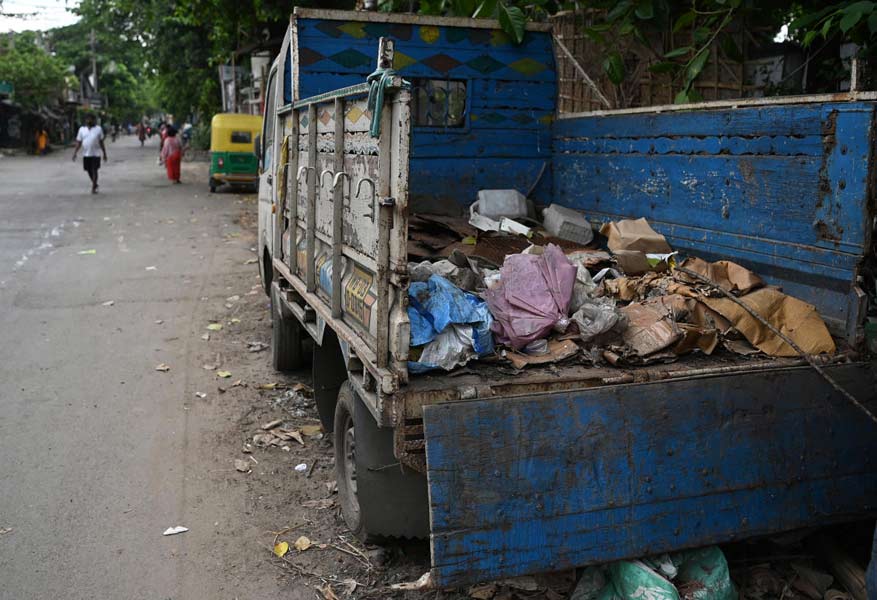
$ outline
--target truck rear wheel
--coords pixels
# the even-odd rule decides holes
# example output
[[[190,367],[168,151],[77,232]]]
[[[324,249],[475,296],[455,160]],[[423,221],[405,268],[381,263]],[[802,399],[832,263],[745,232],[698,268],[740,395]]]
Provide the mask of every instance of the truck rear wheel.
[[[373,543],[392,538],[426,538],[429,532],[427,484],[424,475],[403,468],[393,454],[393,429],[378,427],[371,413],[357,396],[349,382],[345,382],[339,391],[334,420],[335,469],[343,518],[353,533],[364,542]]]
[[[283,317],[274,292],[271,296],[272,331],[272,365],[274,369],[281,372],[298,370],[307,365],[308,352],[306,354],[305,340],[308,336],[299,322],[293,316]]]

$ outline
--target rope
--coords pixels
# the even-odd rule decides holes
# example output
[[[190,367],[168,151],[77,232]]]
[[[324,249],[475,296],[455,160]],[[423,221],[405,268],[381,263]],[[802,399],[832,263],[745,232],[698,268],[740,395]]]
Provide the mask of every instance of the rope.
[[[853,405],[860,410],[873,422],[877,425],[877,417],[850,393],[843,388],[818,364],[813,356],[805,352],[800,346],[747,304],[721,287],[718,283],[694,271],[677,265],[674,269],[689,276],[719,292],[748,312],[754,318],[769,329],[799,354],[820,376]]]
[[[392,68],[379,68],[367,77],[367,81],[369,88],[367,107],[371,114],[371,121],[369,133],[374,138],[380,137],[382,112],[384,103],[384,90],[391,87],[393,79],[397,74]],[[402,84],[404,89],[411,85],[403,80]]]

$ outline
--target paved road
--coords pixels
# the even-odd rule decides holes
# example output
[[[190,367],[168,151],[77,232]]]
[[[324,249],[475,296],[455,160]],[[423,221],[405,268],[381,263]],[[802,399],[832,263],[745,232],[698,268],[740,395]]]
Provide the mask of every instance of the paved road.
[[[234,536],[228,536],[229,524],[240,516],[245,502],[242,488],[217,488],[213,444],[231,417],[215,405],[209,411],[195,401],[200,335],[204,332],[203,297],[224,299],[236,278],[253,284],[253,265],[244,266],[250,242],[234,242],[241,202],[236,194],[207,195],[203,165],[184,165],[184,185],[172,186],[155,163],[156,143],[143,149],[130,137],[109,146],[110,162],[101,169],[101,193],[92,196],[81,163],[70,163],[70,150],[45,157],[0,157],[0,533],[0,566],[0,598],[20,600],[35,598],[248,598],[276,592],[270,579],[247,581],[238,565]],[[176,537],[162,537],[162,530],[178,524],[192,530]],[[159,362],[172,365],[169,373],[154,371]]]

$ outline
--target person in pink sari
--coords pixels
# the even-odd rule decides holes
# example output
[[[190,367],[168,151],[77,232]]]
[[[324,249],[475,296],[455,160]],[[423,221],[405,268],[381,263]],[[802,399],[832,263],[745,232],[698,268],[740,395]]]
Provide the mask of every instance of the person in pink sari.
[[[172,181],[176,184],[180,184],[182,151],[182,145],[177,135],[176,129],[172,126],[168,126],[165,139],[161,151],[161,158],[166,167],[168,179]]]

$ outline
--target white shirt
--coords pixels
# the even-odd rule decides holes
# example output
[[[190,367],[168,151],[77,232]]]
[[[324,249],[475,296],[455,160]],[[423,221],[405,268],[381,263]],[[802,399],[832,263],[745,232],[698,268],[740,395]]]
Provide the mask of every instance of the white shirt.
[[[86,125],[79,128],[76,140],[82,143],[83,157],[101,157],[100,141],[104,139],[104,134],[102,129],[98,124],[89,129]]]

